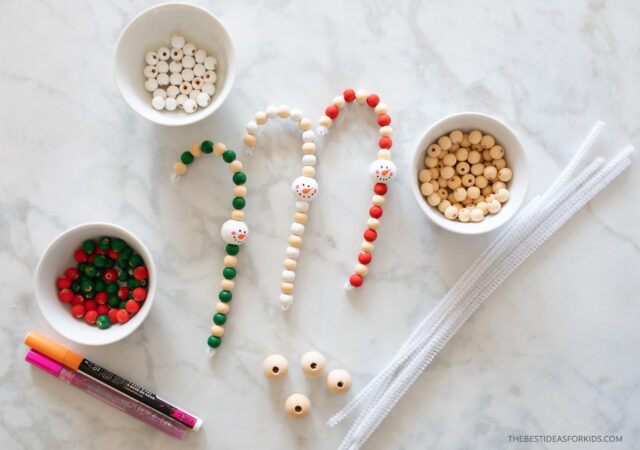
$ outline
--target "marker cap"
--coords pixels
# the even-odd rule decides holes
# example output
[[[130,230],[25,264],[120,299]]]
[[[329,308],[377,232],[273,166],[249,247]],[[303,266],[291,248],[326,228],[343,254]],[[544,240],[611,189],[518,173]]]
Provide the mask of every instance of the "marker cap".
[[[63,367],[63,365],[41,354],[34,350],[30,350],[26,355],[25,360],[35,366],[52,375],[57,377]]]
[[[77,370],[84,358],[83,357],[48,339],[34,332],[30,332],[26,337],[24,343],[28,346],[45,356],[74,370]]]

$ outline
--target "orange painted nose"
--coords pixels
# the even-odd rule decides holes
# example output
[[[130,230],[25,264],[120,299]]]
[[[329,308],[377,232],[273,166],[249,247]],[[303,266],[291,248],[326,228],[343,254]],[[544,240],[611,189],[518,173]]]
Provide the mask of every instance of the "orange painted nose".
[[[386,176],[390,171],[390,169],[386,169],[388,170],[383,170],[382,173],[383,176]]]
[[[243,239],[248,235],[244,234],[239,234],[238,237],[241,241]]]
[[[311,188],[307,188],[309,189],[304,189],[302,190],[304,194],[306,194],[310,192],[311,190]]]

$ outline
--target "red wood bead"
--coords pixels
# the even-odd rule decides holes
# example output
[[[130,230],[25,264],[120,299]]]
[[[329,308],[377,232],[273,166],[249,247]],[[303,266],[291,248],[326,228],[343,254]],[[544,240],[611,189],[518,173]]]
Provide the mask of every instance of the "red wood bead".
[[[362,264],[366,265],[370,263],[372,258],[371,254],[366,252],[361,252],[358,256],[358,261]]]
[[[355,91],[352,89],[346,89],[343,93],[344,98],[346,102],[352,102],[355,98]]]
[[[78,269],[71,267],[72,268],[68,268],[65,272],[65,276],[73,281],[78,280],[80,275]]]
[[[109,310],[109,308],[107,305],[103,304],[102,304],[98,306],[97,305],[96,311],[98,314],[99,315],[104,315],[108,314]]]
[[[143,266],[139,266],[134,269],[134,278],[138,280],[143,280],[147,278],[148,276],[148,270]]]
[[[111,322],[111,323],[115,323],[118,321],[117,318],[118,309],[114,308],[111,308],[108,312],[108,314],[107,314]]]
[[[370,216],[377,219],[381,217],[383,213],[383,211],[381,207],[377,206],[374,206],[370,208],[369,212]]]
[[[140,287],[134,289],[132,293],[133,299],[137,300],[138,301],[144,301],[147,297],[147,292],[144,288]]]
[[[116,260],[119,258],[119,253],[116,251],[112,249],[109,249],[107,254],[111,259]]]
[[[58,297],[60,301],[65,303],[69,303],[73,300],[74,294],[70,289],[63,289],[58,292]]]
[[[71,310],[71,314],[76,318],[82,318],[85,314],[85,309],[84,305],[80,304],[78,304],[73,306]]]
[[[82,250],[77,250],[74,255],[74,259],[79,263],[86,262],[88,258],[88,255]]]
[[[98,292],[95,296],[95,298],[94,298],[97,304],[102,305],[103,305],[107,302],[108,298],[108,294],[105,292]]]
[[[387,185],[383,183],[377,183],[374,187],[374,192],[379,195],[385,195],[387,191]]]
[[[383,136],[379,141],[379,147],[383,149],[388,149],[392,147],[392,139],[386,136]]]
[[[84,302],[85,309],[88,311],[92,311],[96,310],[97,306],[96,302],[93,300],[88,300]]]
[[[338,116],[339,112],[338,108],[334,105],[330,105],[330,106],[326,108],[325,113],[329,118],[334,119]]]
[[[78,304],[83,304],[85,301],[85,299],[83,295],[78,293],[76,294],[75,294],[71,302],[72,306],[74,306]]]
[[[117,295],[120,300],[124,300],[128,299],[129,293],[129,288],[125,286],[126,287],[122,287],[117,291]]]
[[[113,269],[106,269],[103,275],[103,277],[104,281],[109,282],[107,283],[115,282],[117,278],[117,274],[115,270]]]
[[[371,229],[367,229],[364,233],[364,237],[367,241],[371,242],[375,241],[377,237],[377,233],[375,230]]]
[[[129,320],[130,316],[126,309],[122,309],[118,310],[116,315],[117,319],[118,322],[123,323],[127,322]]]
[[[368,105],[373,108],[378,104],[380,100],[378,95],[372,93],[372,94],[369,95],[366,100]]]
[[[97,311],[93,310],[91,310],[86,312],[84,318],[87,323],[92,325],[95,324],[97,319],[98,315]]]
[[[391,117],[386,114],[381,114],[383,115],[379,115],[377,121],[379,126],[386,126],[390,124],[391,122]]]
[[[137,313],[140,309],[140,305],[137,301],[133,300],[127,300],[125,308],[128,313],[133,314]]]
[[[67,289],[71,287],[71,283],[72,283],[71,279],[65,276],[66,277],[61,277],[57,279],[56,284],[58,289]]]
[[[351,285],[354,287],[358,287],[362,285],[363,281],[363,277],[357,274],[352,274],[349,280]]]
[[[96,253],[95,253],[88,255],[88,261],[90,264],[94,264],[93,263]]]

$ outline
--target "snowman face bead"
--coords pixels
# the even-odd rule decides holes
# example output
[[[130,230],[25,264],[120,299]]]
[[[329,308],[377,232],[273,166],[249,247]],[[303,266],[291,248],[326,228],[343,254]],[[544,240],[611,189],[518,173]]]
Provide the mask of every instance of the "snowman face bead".
[[[297,178],[296,178],[292,184],[292,190],[297,199],[304,201],[309,201],[313,199],[316,195],[318,191],[318,185],[315,179],[308,177],[302,176]]]
[[[247,239],[248,233],[248,227],[244,222],[235,220],[228,220],[222,225],[221,230],[221,236],[224,241],[229,244],[241,245],[245,243]]]
[[[382,183],[386,184],[390,182],[396,174],[397,170],[395,164],[390,160],[375,160],[370,166],[369,170],[371,179],[377,183]]]

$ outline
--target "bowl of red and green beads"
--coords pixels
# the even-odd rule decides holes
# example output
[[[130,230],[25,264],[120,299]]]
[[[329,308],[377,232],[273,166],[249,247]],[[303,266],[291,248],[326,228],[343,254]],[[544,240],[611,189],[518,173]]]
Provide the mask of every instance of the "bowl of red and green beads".
[[[114,342],[125,337],[136,329],[149,313],[155,294],[155,271],[153,261],[147,249],[137,237],[128,231],[115,225],[103,223],[91,223],[72,228],[57,237],[44,253],[36,271],[36,295],[45,319],[62,335],[76,342],[89,345],[100,345]]]

